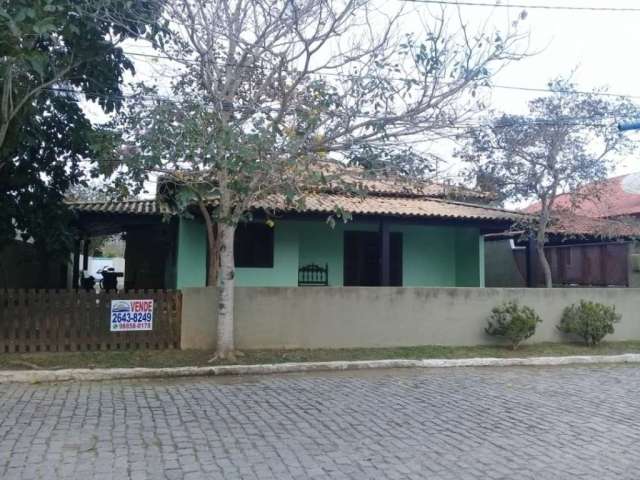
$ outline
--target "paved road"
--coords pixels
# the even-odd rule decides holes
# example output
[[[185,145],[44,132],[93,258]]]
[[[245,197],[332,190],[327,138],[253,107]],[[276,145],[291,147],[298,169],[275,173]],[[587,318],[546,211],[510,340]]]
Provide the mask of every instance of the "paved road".
[[[640,368],[616,366],[610,367],[412,370],[226,379],[206,379],[171,381],[133,381],[44,385],[0,385],[0,479],[60,478],[175,479],[384,479],[640,479]]]

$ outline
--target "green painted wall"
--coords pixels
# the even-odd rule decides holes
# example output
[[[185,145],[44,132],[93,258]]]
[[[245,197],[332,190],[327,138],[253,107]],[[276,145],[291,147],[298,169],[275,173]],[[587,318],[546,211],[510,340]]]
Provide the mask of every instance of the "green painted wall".
[[[275,286],[280,287],[293,286],[297,286],[298,273],[299,245],[299,231],[292,222],[280,221],[276,221],[274,228],[274,268],[236,268],[236,285],[244,287],[254,287]]]
[[[484,286],[484,250],[478,229],[452,226],[430,226],[398,225],[390,227],[391,232],[403,232],[403,286],[411,287],[426,286],[438,287],[459,286]],[[325,222],[313,221],[280,220],[275,223],[274,230],[274,268],[236,268],[236,286],[296,286],[298,266],[315,263],[321,266],[329,265],[329,286],[341,286],[343,282],[343,245],[344,231],[351,230],[378,231],[377,223],[338,224],[332,229]],[[206,273],[206,236],[204,226],[196,221],[182,219],[179,228],[177,272],[177,286],[204,286]]]
[[[341,286],[343,282],[343,266],[342,262],[343,240],[343,227],[337,225],[335,229],[331,229],[326,223],[320,222],[296,222],[299,230],[299,265],[302,266],[314,263],[323,267],[327,264],[329,273],[329,286]]]
[[[300,266],[314,263],[323,267],[328,263],[329,273],[329,286],[343,286],[343,273],[344,231],[378,231],[378,226],[374,223],[337,223],[333,229],[326,222],[298,221],[294,223],[299,231],[299,262]]]
[[[483,240],[478,230],[474,228],[457,228],[455,238],[456,260],[456,286],[463,287],[476,287],[484,285],[484,249],[480,248]]]
[[[207,257],[206,246],[206,230],[204,224],[196,220],[180,218],[178,228],[176,271],[176,288],[205,286],[206,282],[206,261]]]
[[[403,285],[408,287],[427,286],[439,287],[456,286],[456,272],[455,227],[427,226],[404,226],[396,230],[392,227],[392,231],[401,231],[403,235]]]
[[[480,272],[483,267],[483,252],[480,248],[481,237],[477,229],[451,226],[437,226],[397,225],[390,228],[391,232],[401,232],[403,236],[403,286],[411,287],[424,286],[482,286],[484,281]],[[300,265],[315,263],[322,266],[329,264],[329,286],[341,286],[343,282],[343,235],[345,230],[356,230],[377,231],[378,225],[374,223],[339,224],[332,230],[325,223],[304,221],[299,223],[299,245]]]

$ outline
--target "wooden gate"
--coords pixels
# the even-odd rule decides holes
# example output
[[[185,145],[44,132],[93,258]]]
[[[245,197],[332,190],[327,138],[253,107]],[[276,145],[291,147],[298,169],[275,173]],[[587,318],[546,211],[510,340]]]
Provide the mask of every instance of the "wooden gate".
[[[29,352],[55,352],[142,349],[156,349],[179,348],[181,325],[181,292],[152,290],[115,293],[100,293],[71,290],[0,290],[0,353]],[[154,301],[152,331],[111,332],[111,299],[142,299]]]

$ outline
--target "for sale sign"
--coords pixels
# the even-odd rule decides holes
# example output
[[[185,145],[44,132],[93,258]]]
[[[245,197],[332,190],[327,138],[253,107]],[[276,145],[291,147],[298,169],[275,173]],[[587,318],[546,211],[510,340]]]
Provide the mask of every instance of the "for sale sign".
[[[153,316],[154,302],[151,298],[150,300],[111,300],[111,326],[110,331],[115,332],[140,331],[148,331],[152,330],[153,322]]]

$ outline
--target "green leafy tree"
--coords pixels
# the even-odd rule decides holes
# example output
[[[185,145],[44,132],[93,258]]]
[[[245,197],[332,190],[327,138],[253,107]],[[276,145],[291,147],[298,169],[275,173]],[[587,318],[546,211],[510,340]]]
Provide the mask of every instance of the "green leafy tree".
[[[617,155],[633,151],[637,146],[616,128],[618,120],[638,117],[638,108],[629,99],[600,96],[598,91],[586,94],[578,92],[573,84],[562,79],[550,82],[550,94],[530,101],[528,115],[502,115],[491,121],[489,127],[470,129],[466,136],[467,144],[458,154],[470,164],[470,176],[476,179],[480,187],[496,192],[499,201],[537,201],[538,209],[530,223],[520,226],[535,232],[537,255],[544,273],[546,287],[552,287],[552,273],[544,251],[548,229],[559,210],[555,201],[560,194],[570,193],[572,211],[585,197],[598,195],[598,181],[606,178]],[[587,190],[583,189],[588,184],[593,185]]]
[[[0,244],[14,239],[17,231],[49,251],[68,247],[68,214],[63,204],[63,194],[70,187],[81,182],[89,172],[98,173],[96,161],[112,151],[114,139],[110,133],[93,125],[80,108],[79,101],[83,98],[97,102],[105,112],[112,112],[122,106],[122,82],[125,71],[133,72],[133,65],[119,45],[129,38],[156,38],[161,29],[157,22],[160,3],[156,0],[0,0]]]
[[[472,91],[490,78],[492,69],[517,56],[514,52],[518,36],[483,32],[468,36],[464,25],[454,34],[447,30],[448,18],[435,19],[418,37],[398,33],[402,15],[381,16],[371,0],[347,0],[335,2],[296,0],[265,2],[261,0],[175,0],[164,11],[176,33],[161,50],[179,66],[170,99],[160,97],[157,92],[142,91],[124,122],[123,133],[128,145],[125,150],[130,169],[158,173],[174,186],[173,199],[182,210],[195,203],[206,223],[209,246],[209,285],[220,285],[217,331],[217,357],[226,358],[234,355],[233,295],[235,274],[233,244],[237,225],[250,217],[250,206],[276,199],[282,207],[304,204],[305,192],[340,181],[340,169],[332,161],[351,161],[377,171],[404,158],[408,160],[399,171],[425,170],[425,163],[415,155],[386,155],[385,150],[398,139],[417,136],[426,141],[437,137],[478,107]]]

